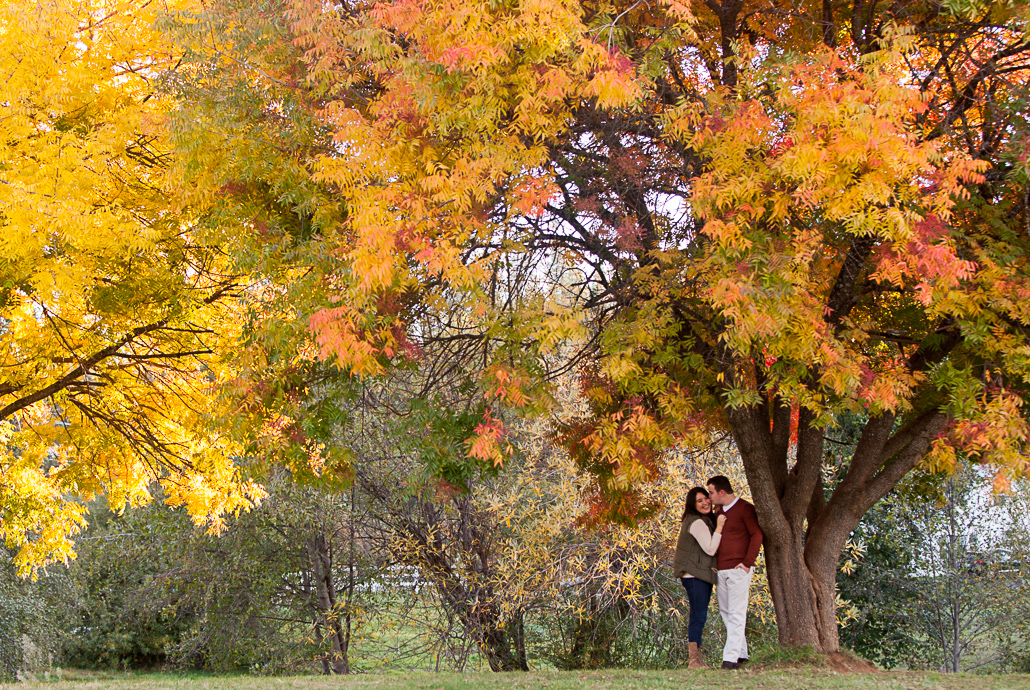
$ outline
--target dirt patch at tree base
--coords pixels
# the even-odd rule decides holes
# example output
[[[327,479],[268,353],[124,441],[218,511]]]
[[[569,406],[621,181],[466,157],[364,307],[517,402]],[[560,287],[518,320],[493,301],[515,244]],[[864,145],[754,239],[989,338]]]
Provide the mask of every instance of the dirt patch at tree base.
[[[842,652],[832,652],[824,656],[826,668],[841,673],[882,673],[883,671],[867,660]]]
[[[771,654],[759,654],[756,663],[743,666],[745,670],[764,671],[794,669],[810,669],[816,672],[824,671],[849,674],[883,674],[884,671],[869,661],[851,652],[839,651],[826,654],[807,648]]]

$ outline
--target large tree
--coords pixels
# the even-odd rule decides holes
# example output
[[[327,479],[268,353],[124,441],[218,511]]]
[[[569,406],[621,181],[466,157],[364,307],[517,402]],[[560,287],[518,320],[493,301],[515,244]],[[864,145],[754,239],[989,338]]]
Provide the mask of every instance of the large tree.
[[[206,243],[196,234],[191,215],[173,202],[163,185],[169,150],[163,143],[162,122],[171,102],[161,93],[162,78],[177,65],[176,47],[154,28],[158,7],[117,2],[11,0],[0,3],[0,271],[0,536],[17,549],[22,573],[73,554],[68,535],[83,526],[84,500],[103,492],[116,507],[148,501],[153,481],[162,481],[170,503],[185,504],[200,521],[248,506],[261,490],[242,481],[233,462],[234,445],[202,429],[213,405],[212,384],[220,374],[219,355],[239,332],[228,306],[241,287],[221,248]]]
[[[834,583],[840,550],[864,513],[920,462],[947,468],[961,452],[996,467],[999,486],[1025,470],[1023,398],[1028,372],[1026,126],[1023,109],[1030,53],[1024,8],[989,2],[747,2],[502,2],[406,0],[334,6],[300,1],[259,9],[262,19],[284,12],[306,60],[281,64],[260,42],[214,41],[197,49],[238,75],[236,94],[255,95],[234,133],[249,153],[231,161],[193,149],[183,177],[197,202],[219,208],[235,196],[250,204],[263,241],[244,249],[266,254],[290,225],[266,220],[301,217],[333,266],[310,257],[327,301],[308,321],[321,356],[358,375],[381,372],[430,344],[454,354],[455,366],[477,374],[490,404],[466,447],[476,461],[503,463],[509,450],[501,410],[546,411],[549,380],[576,366],[592,413],[559,429],[559,438],[598,479],[591,519],[640,520],[652,509],[634,488],[661,471],[662,450],[723,429],[736,439],[766,538],[770,582],[783,644],[838,650]],[[844,410],[864,420],[857,448],[832,491],[823,488],[824,432]],[[323,137],[318,146],[291,147],[289,122],[315,117]],[[263,140],[271,156],[285,156],[287,176],[276,177],[259,154]],[[215,104],[227,102],[217,84],[203,83]]]

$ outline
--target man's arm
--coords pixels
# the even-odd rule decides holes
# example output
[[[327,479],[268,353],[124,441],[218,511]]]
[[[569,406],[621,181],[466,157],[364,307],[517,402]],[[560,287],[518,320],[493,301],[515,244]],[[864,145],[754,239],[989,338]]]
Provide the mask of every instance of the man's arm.
[[[763,541],[763,533],[757,521],[756,513],[753,508],[745,512],[743,516],[745,527],[749,535],[749,543],[743,564],[748,568],[753,568]]]

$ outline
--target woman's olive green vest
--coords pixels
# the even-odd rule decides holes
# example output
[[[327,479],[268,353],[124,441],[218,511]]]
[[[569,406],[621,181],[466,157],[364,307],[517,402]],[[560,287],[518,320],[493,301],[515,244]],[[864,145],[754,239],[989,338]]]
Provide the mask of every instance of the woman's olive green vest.
[[[697,578],[713,584],[716,582],[716,558],[705,553],[698,542],[689,531],[692,524],[695,520],[702,519],[699,515],[688,513],[682,522],[677,544],[673,567],[674,577],[679,578],[684,571]],[[711,533],[711,529],[706,521],[705,526]]]

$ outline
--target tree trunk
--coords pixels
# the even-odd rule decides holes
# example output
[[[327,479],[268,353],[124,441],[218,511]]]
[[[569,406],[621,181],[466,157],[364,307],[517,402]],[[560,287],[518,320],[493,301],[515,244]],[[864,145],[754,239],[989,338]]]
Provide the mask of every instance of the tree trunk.
[[[836,617],[836,577],[839,559],[846,541],[868,509],[881,499],[924,456],[934,436],[943,429],[945,417],[935,411],[924,412],[896,430],[893,414],[869,418],[844,476],[832,492],[825,492],[822,482],[824,432],[811,413],[802,408],[798,414],[796,450],[791,459],[791,405],[774,397],[768,404],[729,410],[730,426],[742,458],[760,524],[763,530],[769,584],[776,614],[780,645],[811,648],[824,653],[838,652],[840,647]]]
[[[316,630],[324,629],[321,641],[328,638],[330,649],[322,659],[323,673],[328,675],[330,671],[338,675],[349,674],[348,641],[342,628],[339,608],[336,603],[331,556],[328,543],[324,535],[319,535],[308,540],[307,548],[312,567],[315,585],[315,599],[313,603],[317,613]]]
[[[766,537],[765,546],[767,573],[775,610],[777,615],[779,640],[780,645],[822,648],[819,632],[821,627],[818,616],[818,605],[812,576],[804,560],[803,547],[795,542],[782,544],[778,540]]]
[[[405,499],[397,505],[389,500],[392,493],[376,483],[367,475],[358,475],[371,496],[383,506],[395,533],[404,538],[393,543],[399,562],[416,567],[437,592],[446,611],[461,623],[462,627],[488,663],[492,671],[529,671],[519,626],[510,626],[499,603],[491,536],[497,528],[483,512],[476,510],[469,496],[451,497],[452,512],[425,497]]]
[[[518,616],[512,632],[514,639],[516,658],[519,669],[525,671],[529,671],[526,643],[524,614],[520,612]]]
[[[946,663],[945,671],[955,673],[960,672],[962,652],[962,628],[960,570],[962,566],[958,541],[963,536],[958,526],[956,518],[955,487],[954,478],[948,481],[947,492],[947,502],[948,526],[947,539],[948,575],[947,582],[950,613],[949,619],[950,627],[950,663]]]

